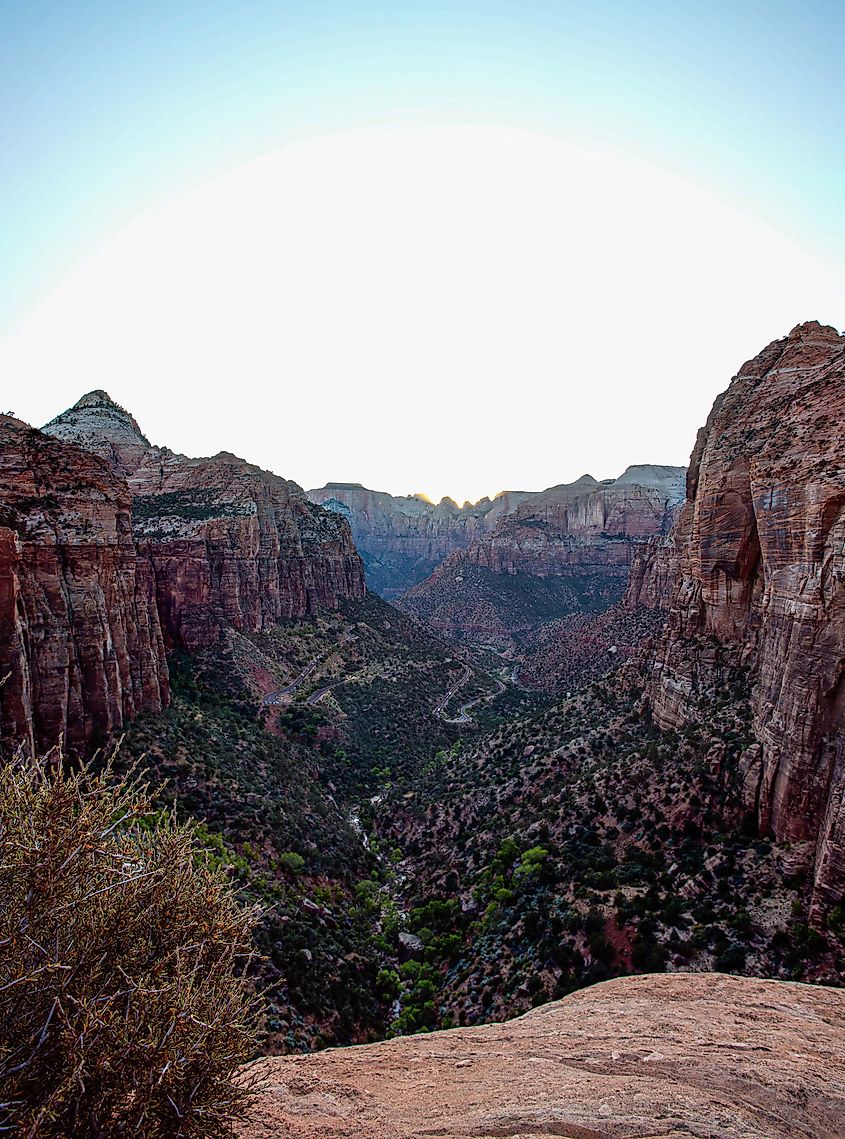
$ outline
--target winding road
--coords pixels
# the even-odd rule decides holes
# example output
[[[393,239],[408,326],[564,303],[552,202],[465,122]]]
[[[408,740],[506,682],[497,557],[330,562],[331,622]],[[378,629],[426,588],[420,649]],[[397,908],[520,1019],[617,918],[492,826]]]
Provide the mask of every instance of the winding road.
[[[344,677],[320,688],[311,693],[304,701],[305,705],[313,705],[317,703],[330,691],[334,688],[344,683],[351,678]]]
[[[305,681],[309,678],[320,663],[326,661],[334,650],[329,648],[311,660],[304,670],[289,684],[285,687],[265,695],[262,701],[262,705],[275,705],[287,702],[286,698],[293,696]],[[307,704],[317,703],[333,686],[344,681],[340,680],[319,689],[309,695],[305,702]],[[357,640],[357,635],[347,631],[343,634],[338,643],[338,648]]]
[[[456,718],[444,719],[444,722],[452,724],[460,724],[472,722],[472,717],[468,715],[468,710],[482,702],[490,702],[505,691],[506,686],[501,679],[496,678],[496,682],[498,686],[497,690],[492,693],[477,697],[461,705]]]
[[[444,696],[433,710],[433,714],[437,717],[441,717],[446,706],[457,691],[466,684],[472,674],[472,668],[468,665],[464,664],[464,669],[463,673],[455,683],[449,688]]]
[[[322,654],[313,659],[306,667],[290,684],[283,688],[265,695],[262,701],[262,705],[277,705],[287,702],[286,697],[291,697],[313,672],[323,658]]]

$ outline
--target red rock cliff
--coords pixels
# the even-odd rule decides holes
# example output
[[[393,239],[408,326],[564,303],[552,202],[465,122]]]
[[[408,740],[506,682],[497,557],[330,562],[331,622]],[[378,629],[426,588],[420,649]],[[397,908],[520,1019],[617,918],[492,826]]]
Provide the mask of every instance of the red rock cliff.
[[[527,497],[513,512],[502,518],[492,531],[446,559],[427,580],[412,588],[401,600],[401,606],[440,628],[503,642],[512,634],[522,633],[570,612],[601,611],[622,597],[633,557],[643,541],[670,531],[683,491],[684,468],[643,466],[630,468],[618,479],[600,483],[589,476]]]
[[[324,487],[307,492],[311,500],[344,517],[349,521],[356,544],[364,559],[368,583],[374,591],[391,600],[424,579],[450,554],[467,546],[475,539],[491,531],[501,519],[531,495],[519,491],[503,492],[493,499],[485,498],[474,504],[465,503],[461,508],[449,497],[436,504],[420,495],[397,497],[384,492],[373,491],[355,483],[329,483]]]
[[[676,726],[695,716],[697,701],[719,691],[722,662],[728,657],[750,665],[755,743],[740,761],[747,807],[756,814],[761,829],[781,840],[812,843],[814,896],[817,909],[840,901],[845,885],[845,471],[845,336],[814,322],[801,325],[745,365],[716,403],[694,447],[687,482],[688,499],[674,536],[674,551],[656,551],[666,581],[675,580],[665,606],[671,610],[659,648],[651,690],[656,719],[664,726]]]
[[[192,460],[153,449],[130,477],[136,541],[154,565],[160,612],[169,642],[194,649],[214,642],[225,625],[250,632],[262,631],[282,619],[300,618],[337,607],[340,598],[361,597],[365,594],[363,567],[345,519],[310,502],[299,486],[225,453],[209,459]]]
[[[496,573],[526,572],[540,576],[565,574],[571,569],[584,574],[595,568],[602,572],[615,571],[624,580],[638,545],[647,539],[670,529],[684,473],[682,468],[650,468],[672,472],[672,476],[648,482],[647,468],[634,468],[617,480],[600,483],[586,475],[575,483],[553,488],[533,496],[500,522],[491,535],[471,545],[466,554],[467,561],[484,566]]]
[[[168,675],[150,562],[137,555],[132,536],[129,492],[125,482],[102,461],[77,447],[52,439],[9,417],[0,417],[0,676],[8,678],[0,690],[0,727],[4,753],[23,743],[38,753],[55,745],[62,736],[70,751],[86,751],[143,710],[158,710],[168,700]]]
[[[103,391],[89,393],[45,427],[45,431],[100,454],[127,477],[132,496],[134,533],[138,548],[153,567],[158,605],[167,645],[195,649],[215,642],[226,624],[247,632],[264,630],[280,619],[297,619],[337,606],[340,598],[364,596],[364,572],[346,519],[311,503],[299,486],[224,452],[211,458],[193,459],[150,445],[133,418]]]

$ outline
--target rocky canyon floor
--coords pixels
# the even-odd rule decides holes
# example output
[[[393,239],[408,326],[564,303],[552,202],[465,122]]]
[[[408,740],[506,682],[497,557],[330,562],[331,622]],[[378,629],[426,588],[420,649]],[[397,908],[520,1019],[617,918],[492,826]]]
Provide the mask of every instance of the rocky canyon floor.
[[[525,1139],[562,1135],[572,1139],[674,1139],[689,1135],[705,1139],[831,1139],[845,1135],[845,992],[835,989],[711,974],[707,975],[649,975],[616,979],[578,992],[507,1023],[434,1033],[361,1047],[335,1049],[308,1056],[263,1059],[250,1068],[259,1094],[250,1120],[239,1131],[240,1139],[413,1139],[424,1136]]]

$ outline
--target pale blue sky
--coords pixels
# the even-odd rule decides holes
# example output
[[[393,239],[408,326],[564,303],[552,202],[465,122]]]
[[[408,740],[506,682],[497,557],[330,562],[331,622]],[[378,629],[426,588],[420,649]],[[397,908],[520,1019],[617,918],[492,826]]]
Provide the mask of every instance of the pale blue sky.
[[[71,0],[0,3],[0,217],[0,329],[69,264],[153,199],[271,148],[288,135],[398,117],[510,123],[590,142],[612,142],[714,189],[774,223],[803,244],[845,256],[845,68],[842,63],[845,11],[843,3],[727,2],[462,2],[419,3],[316,0],[277,3],[222,0],[76,3]]]
[[[292,141],[366,126],[402,123],[477,124],[534,132],[571,144],[656,165],[782,234],[791,244],[823,261],[842,281],[845,262],[845,73],[842,62],[845,5],[841,3],[678,2],[429,2],[330,0],[279,3],[220,0],[76,3],[71,0],[2,2],[0,13],[0,338],[20,328],[74,267],[82,265],[140,214]],[[666,427],[680,436],[657,461],[688,453],[687,420]],[[86,386],[77,362],[69,361],[67,399]],[[347,464],[325,476],[355,477]],[[726,274],[744,273],[747,265],[725,265]],[[712,391],[722,388],[728,375],[713,376]]]

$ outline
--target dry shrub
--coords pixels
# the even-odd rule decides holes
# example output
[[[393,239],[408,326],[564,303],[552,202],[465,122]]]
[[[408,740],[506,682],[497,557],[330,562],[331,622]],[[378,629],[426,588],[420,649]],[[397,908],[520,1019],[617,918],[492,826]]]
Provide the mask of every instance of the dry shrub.
[[[243,973],[249,961],[254,914],[238,906],[223,875],[202,853],[191,825],[152,811],[147,787],[135,778],[119,782],[109,768],[98,776],[90,766],[69,774],[17,761],[0,770],[0,1129],[22,1137],[197,1137],[228,1135],[248,1103],[248,1092],[234,1081],[235,1067],[255,1051],[258,1017],[252,990]]]

